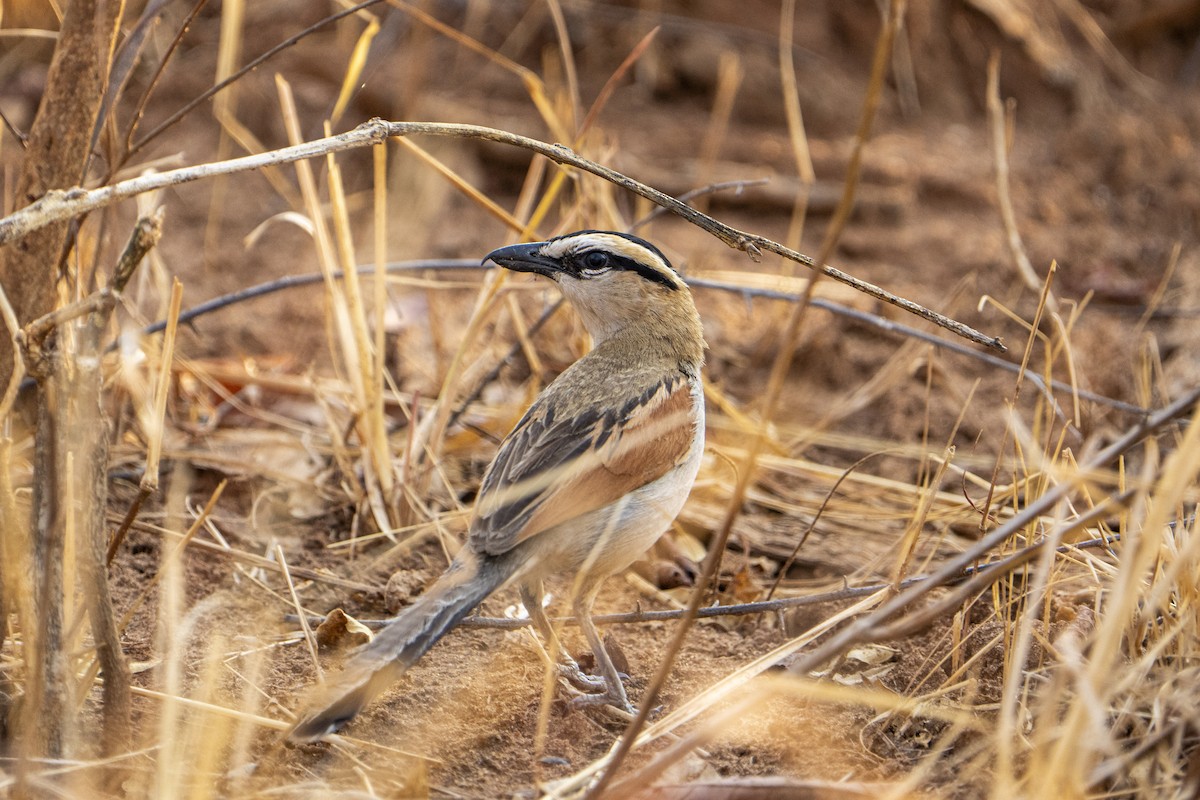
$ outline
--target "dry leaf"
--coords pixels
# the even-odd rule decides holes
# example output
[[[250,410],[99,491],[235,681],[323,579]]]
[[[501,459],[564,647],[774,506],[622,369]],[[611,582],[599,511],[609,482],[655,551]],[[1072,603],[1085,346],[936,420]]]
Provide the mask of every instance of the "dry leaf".
[[[367,644],[372,638],[373,634],[366,626],[344,612],[340,607],[330,612],[325,619],[315,630],[315,635],[318,646],[323,650],[341,651]]]

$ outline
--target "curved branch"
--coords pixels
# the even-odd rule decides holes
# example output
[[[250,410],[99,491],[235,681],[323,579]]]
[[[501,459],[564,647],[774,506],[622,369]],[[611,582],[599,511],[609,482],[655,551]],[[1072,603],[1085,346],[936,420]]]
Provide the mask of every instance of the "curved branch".
[[[142,193],[213,176],[236,173],[382,143],[388,138],[421,135],[467,138],[504,143],[538,153],[559,164],[586,171],[656,203],[716,237],[729,246],[743,251],[757,261],[766,250],[805,266],[879,300],[915,314],[966,339],[1003,352],[1007,349],[998,337],[989,336],[948,317],[832,267],[818,264],[814,259],[767,238],[738,230],[694,209],[682,201],[581,156],[562,144],[552,144],[496,129],[466,124],[415,122],[395,122],[373,119],[341,134],[261,154],[141,176],[93,191],[80,188],[49,192],[31,205],[0,220],[0,244],[15,240],[39,228]]]

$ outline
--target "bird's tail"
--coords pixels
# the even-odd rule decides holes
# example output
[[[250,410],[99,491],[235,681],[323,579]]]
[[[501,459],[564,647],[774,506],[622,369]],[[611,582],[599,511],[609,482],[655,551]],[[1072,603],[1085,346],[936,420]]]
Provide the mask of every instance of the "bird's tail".
[[[341,674],[334,677],[288,734],[288,739],[295,743],[316,741],[337,730],[420,659],[434,644],[512,575],[504,558],[482,558],[456,561],[438,581],[385,626],[370,643],[352,657]]]

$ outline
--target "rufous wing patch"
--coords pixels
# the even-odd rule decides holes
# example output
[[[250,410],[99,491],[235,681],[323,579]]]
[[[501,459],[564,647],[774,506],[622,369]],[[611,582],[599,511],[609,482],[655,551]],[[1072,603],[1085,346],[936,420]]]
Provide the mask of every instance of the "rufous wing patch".
[[[603,418],[595,427],[595,441],[603,442],[598,447],[590,448],[566,467],[565,474],[536,503],[536,508],[516,537],[515,544],[562,523],[615,502],[625,495],[661,477],[684,461],[691,448],[694,432],[693,398],[687,381],[679,381],[671,385],[663,385],[645,401],[631,409],[623,425]],[[616,429],[605,430],[605,423]]]

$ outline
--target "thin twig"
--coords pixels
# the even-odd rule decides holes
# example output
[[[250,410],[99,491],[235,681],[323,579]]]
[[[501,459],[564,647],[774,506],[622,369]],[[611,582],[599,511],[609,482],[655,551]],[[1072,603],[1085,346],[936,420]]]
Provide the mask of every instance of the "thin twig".
[[[228,479],[222,479],[213,492],[201,513],[194,520],[186,533],[181,536],[180,540],[163,561],[181,559],[184,552],[191,543],[205,544],[194,538],[203,528],[228,484]],[[167,571],[163,570],[154,574],[138,595],[126,610],[119,624],[119,630],[123,633],[135,614]]]
[[[126,153],[126,160],[145,147],[149,142],[174,125],[196,108],[283,50],[295,44],[322,27],[383,1],[384,0],[365,0],[365,1],[330,15],[285,40],[248,63],[240,69],[193,99],[136,142]]]
[[[996,356],[874,314],[862,311],[821,298],[813,298],[810,303],[814,307],[871,326],[886,333],[919,340],[958,355],[980,361],[989,366],[1014,373],[1020,371],[1020,366]],[[276,292],[321,283],[325,278],[320,272],[284,277],[222,295],[181,311],[179,318],[180,324],[187,324],[201,317],[243,302],[269,295]],[[1147,416],[1151,411],[1141,406],[1112,398],[1053,379],[1047,383],[1040,374],[1027,371],[1023,379],[1033,383],[1043,395],[1052,400],[1051,389],[1067,393],[1076,393],[1082,399],[1139,416]],[[710,289],[738,294],[750,298],[763,298],[794,302],[800,300],[800,295],[780,290],[746,286],[704,278],[694,277],[685,279],[690,287]],[[478,270],[490,269],[475,259],[431,259],[389,263],[386,272]],[[150,335],[163,331],[167,324],[165,320],[159,320],[142,328],[141,335]],[[532,336],[545,322],[540,318],[528,330]],[[504,360],[489,374],[492,379],[502,370],[505,364]],[[375,268],[368,266],[358,267],[359,274],[369,274]],[[114,351],[119,345],[116,341],[108,345],[106,352]],[[343,273],[339,271],[333,274],[333,279],[342,279]],[[25,381],[21,389],[32,387],[32,381]],[[462,415],[460,409],[452,417],[452,422]],[[515,357],[515,350],[505,358]]]
[[[162,237],[163,209],[160,207],[150,215],[139,220],[113,271],[112,290],[118,293],[123,290],[146,255]],[[143,503],[157,487],[157,483],[149,484],[143,480],[138,493],[128,510],[119,528],[109,541],[105,550],[105,567],[111,564],[133,520],[137,517]],[[95,345],[98,350],[99,338],[107,324],[107,317],[101,320],[98,315],[93,318],[92,326]],[[164,325],[172,319],[177,320],[178,304],[173,291],[172,298],[172,311]],[[169,333],[168,340],[163,349],[166,354],[174,351],[173,333]],[[163,415],[165,411],[166,388],[160,385],[163,396]],[[157,439],[161,450],[161,431]],[[157,471],[157,457],[153,468]],[[159,414],[160,426],[163,416]],[[165,372],[169,376],[169,365]]]
[[[15,312],[2,286],[0,286],[0,316],[10,334],[9,338],[12,348],[13,369],[8,384],[0,401],[0,420],[7,420],[15,400],[22,386],[26,370],[21,343],[17,333],[21,329]]]
[[[871,313],[862,311],[821,298],[813,298],[810,302],[813,307],[871,326],[886,333],[916,339],[952,353],[980,361],[991,367],[1016,373],[1021,367],[999,357]],[[287,276],[223,295],[180,311],[179,324],[187,324],[201,317],[246,301],[266,296],[279,291],[321,283],[326,278],[320,273]],[[1051,390],[1077,394],[1079,398],[1145,418],[1151,411],[1147,408],[1076,387],[1055,379],[1046,382],[1040,374],[1027,371],[1023,379],[1032,382],[1047,399],[1053,401]],[[703,278],[694,277],[685,279],[691,288],[704,288],[734,293],[750,298],[764,298],[797,303],[801,295],[780,290],[746,286]],[[478,270],[490,269],[475,259],[430,259],[389,263],[386,272]],[[142,328],[141,335],[152,335],[166,329],[167,321],[159,320]],[[492,381],[515,354],[514,349],[488,375]],[[531,335],[538,331],[552,310],[548,309],[528,330]],[[21,385],[22,391],[33,387],[33,381],[27,378]],[[375,267],[361,266],[358,274],[370,274]],[[105,352],[113,352],[119,345],[114,341],[108,345]],[[451,417],[452,424],[463,412],[461,406]],[[339,271],[332,274],[335,280],[342,279],[343,273]],[[478,388],[472,396],[477,397],[482,388]],[[470,397],[460,405],[469,405]],[[481,387],[490,381],[480,382]]]
[[[477,382],[475,388],[464,397],[450,416],[446,427],[454,426],[472,403],[476,401],[483,391],[497,379],[500,374],[511,362],[522,349],[521,342],[518,341],[512,345],[504,357],[498,360],[489,372]],[[536,321],[527,328],[526,335],[531,337],[536,334],[565,303],[565,298],[559,297],[555,302],[545,309]]]
[[[23,150],[28,148],[28,136],[17,128],[3,111],[0,109],[0,121],[3,121],[5,126],[17,141]]]
[[[767,593],[768,601],[772,598],[791,568],[800,551],[823,516],[826,509],[842,483],[861,466],[870,459],[880,456],[885,455],[888,451],[874,451],[863,456],[844,470],[826,493],[820,505],[807,526],[797,539],[790,554],[779,568],[775,578]]]
[[[23,348],[39,346],[55,329],[74,319],[81,317],[104,312],[111,309],[115,304],[115,298],[112,292],[107,289],[102,289],[80,300],[54,310],[34,320],[17,333]]]
[[[727,616],[743,616],[771,613],[815,605],[841,602],[865,597],[892,586],[892,582],[880,582],[857,587],[852,587],[816,594],[735,604],[701,607],[697,613],[697,618],[715,618]],[[1044,546],[1044,539],[1017,552],[996,560],[965,567],[959,576],[940,585],[956,585],[984,573],[997,578],[1023,564],[1039,553]],[[591,618],[598,625],[632,624],[669,621],[682,618],[686,609],[646,610],[598,615]],[[533,625],[529,619],[470,616],[463,619],[460,626],[484,629],[519,630]],[[1080,550],[1108,547],[1120,541],[1120,535],[1113,534],[1057,547],[1056,552],[1065,554]],[[908,577],[899,584],[901,589],[929,581],[932,575]],[[390,619],[356,619],[365,626],[374,629],[384,628]],[[578,625],[578,619],[573,616],[550,617],[554,625]],[[325,617],[309,615],[307,619],[309,625],[316,626],[325,621]],[[300,618],[290,614],[284,617],[285,622],[298,623]]]
[[[126,160],[133,154],[132,139],[143,116],[148,101],[165,71],[167,65],[180,44],[195,18],[208,0],[195,0],[192,8],[183,21],[163,55],[140,97],[131,116],[125,138],[124,144],[125,152],[122,160]]]

